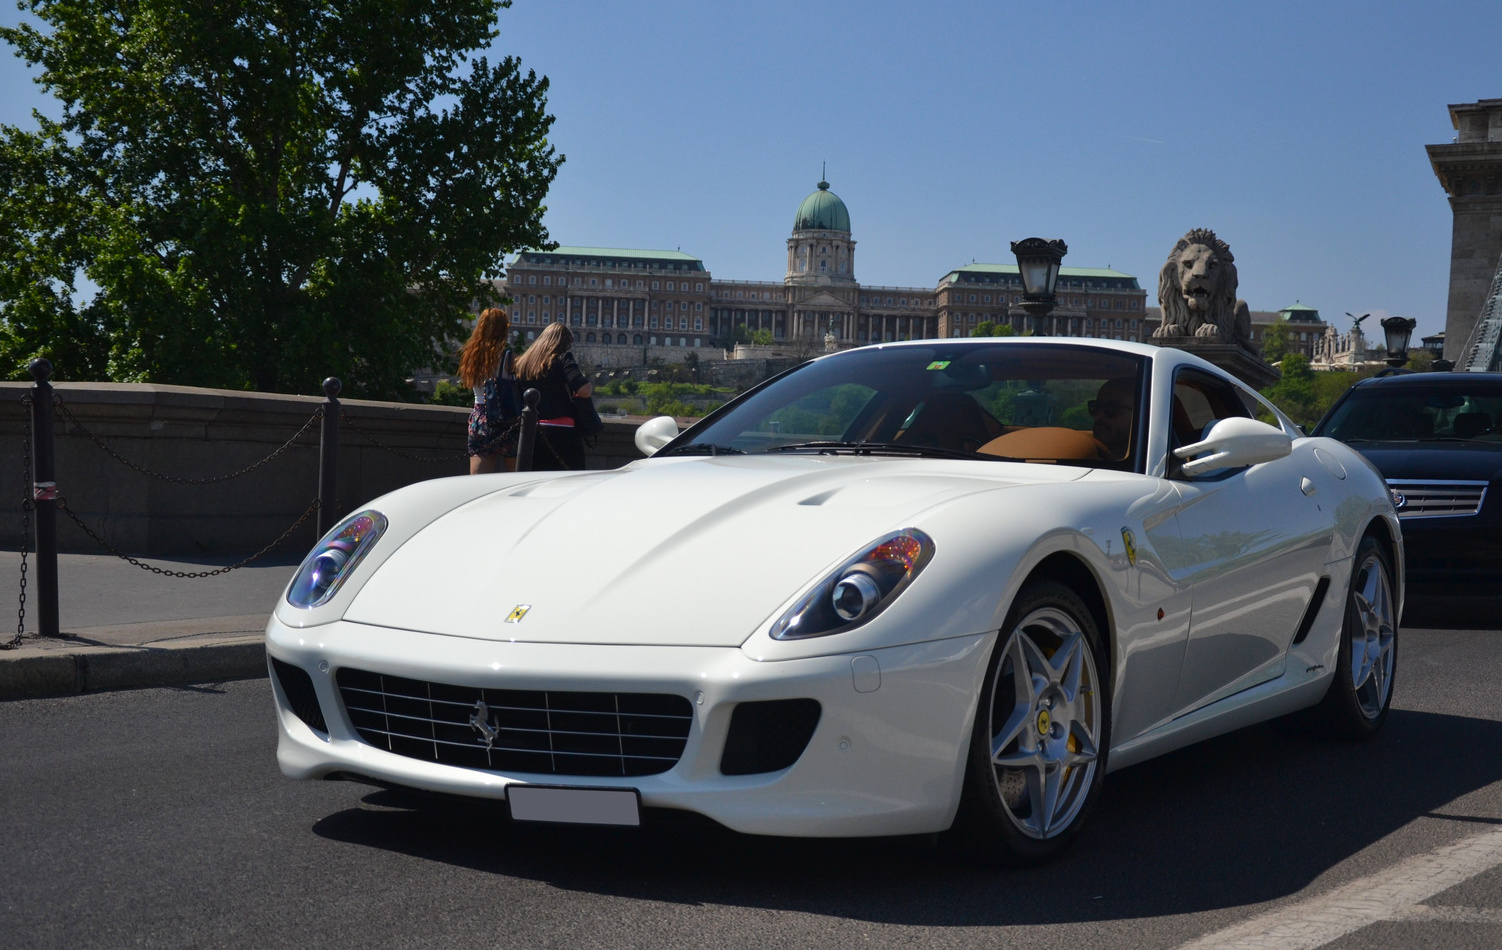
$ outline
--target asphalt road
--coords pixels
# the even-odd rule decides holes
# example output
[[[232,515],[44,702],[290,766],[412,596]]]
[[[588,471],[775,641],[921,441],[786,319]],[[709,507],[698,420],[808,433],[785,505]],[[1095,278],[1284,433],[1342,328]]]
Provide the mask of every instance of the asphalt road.
[[[744,837],[710,826],[678,822],[625,831],[511,825],[495,807],[412,803],[360,785],[288,782],[276,771],[269,685],[266,680],[0,703],[0,943],[7,947],[484,947],[953,946],[1171,948],[1200,940],[1199,946],[1502,947],[1502,632],[1404,630],[1393,713],[1379,739],[1360,745],[1328,744],[1255,727],[1113,774],[1085,836],[1065,858],[1039,870],[1001,871],[966,865],[918,840],[804,841]],[[1277,936],[1330,919],[1339,925],[1300,943]]]

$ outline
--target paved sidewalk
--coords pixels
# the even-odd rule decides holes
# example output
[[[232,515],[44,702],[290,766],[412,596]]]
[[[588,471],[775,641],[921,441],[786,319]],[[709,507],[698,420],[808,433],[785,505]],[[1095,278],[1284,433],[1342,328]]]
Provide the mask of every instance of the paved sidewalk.
[[[62,637],[38,637],[34,555],[30,560],[26,631],[21,648],[0,651],[0,700],[206,682],[266,675],[262,633],[272,608],[296,566],[298,555],[286,555],[211,578],[184,579],[153,574],[114,557],[72,554],[59,556],[59,608]],[[0,552],[0,603],[0,642],[11,640],[18,603],[20,556],[14,552]],[[147,562],[167,570],[199,572],[226,565],[227,559],[184,560],[150,558]]]

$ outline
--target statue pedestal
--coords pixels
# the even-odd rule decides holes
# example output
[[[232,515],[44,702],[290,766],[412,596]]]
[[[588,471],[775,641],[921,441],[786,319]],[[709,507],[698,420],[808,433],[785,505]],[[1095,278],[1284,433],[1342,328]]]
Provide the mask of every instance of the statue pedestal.
[[[1248,348],[1236,343],[1214,342],[1205,342],[1195,337],[1149,338],[1154,345],[1178,348],[1193,354],[1222,369],[1259,391],[1272,385],[1281,379],[1281,373]]]

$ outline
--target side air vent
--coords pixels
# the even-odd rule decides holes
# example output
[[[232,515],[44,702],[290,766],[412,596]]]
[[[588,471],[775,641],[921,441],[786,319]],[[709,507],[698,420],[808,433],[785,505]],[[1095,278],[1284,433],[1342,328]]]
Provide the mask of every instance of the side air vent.
[[[329,731],[318,701],[315,688],[309,674],[299,667],[271,657],[270,661],[277,681],[288,701],[292,712],[309,727],[326,735]]]
[[[813,698],[739,703],[733,712],[720,766],[723,775],[743,775],[775,772],[792,766],[805,750],[821,717],[821,705]]]
[[[1330,581],[1328,576],[1320,578],[1309,603],[1292,642],[1294,646],[1302,643],[1310,632],[1328,592]]]

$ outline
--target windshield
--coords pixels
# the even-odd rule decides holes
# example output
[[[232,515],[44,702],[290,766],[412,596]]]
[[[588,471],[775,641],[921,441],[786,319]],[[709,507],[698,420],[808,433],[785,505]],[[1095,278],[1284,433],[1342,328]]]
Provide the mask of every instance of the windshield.
[[[1146,365],[1146,358],[1092,347],[990,341],[864,348],[810,363],[746,396],[683,434],[663,451],[666,455],[795,452],[882,454],[1038,462],[1128,468],[1142,430],[1137,402]]]
[[[1355,389],[1318,428],[1314,434],[1349,442],[1372,441],[1403,442],[1456,441],[1502,444],[1502,432],[1493,427],[1502,424],[1502,386],[1488,382],[1479,382],[1474,387],[1454,386],[1372,386]]]

